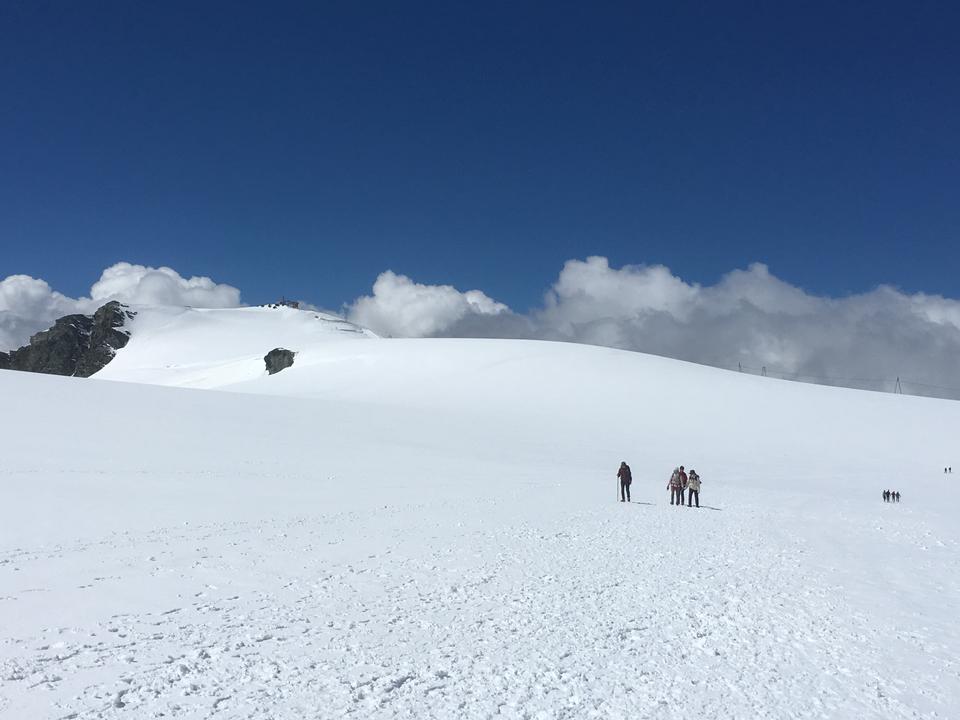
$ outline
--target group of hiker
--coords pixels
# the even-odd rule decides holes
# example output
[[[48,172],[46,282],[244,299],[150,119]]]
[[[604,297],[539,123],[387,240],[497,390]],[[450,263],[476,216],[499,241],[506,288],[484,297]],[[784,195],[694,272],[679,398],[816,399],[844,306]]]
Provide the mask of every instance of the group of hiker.
[[[687,491],[687,506],[692,507],[695,500],[697,509],[699,506],[699,494],[701,483],[700,477],[692,467],[688,474],[685,470],[684,466],[681,465],[673,471],[667,486],[671,493],[671,505],[675,505],[680,506],[684,505],[684,492]]]
[[[687,495],[687,506],[691,508],[694,504],[699,509],[699,494],[702,480],[693,468],[687,473],[683,465],[673,470],[667,488],[671,493],[671,505],[684,506],[684,493]],[[632,474],[629,466],[626,462],[622,462],[617,474],[620,484],[620,502],[630,502],[630,488],[632,481]]]
[[[688,474],[682,465],[673,470],[666,488],[670,491],[670,505],[682,506],[686,504],[688,508],[695,505],[699,509],[699,494],[702,482],[695,470],[691,469]],[[619,497],[621,502],[631,502],[630,493],[630,487],[632,483],[632,473],[628,464],[623,460],[617,474],[619,481]],[[888,490],[883,490],[882,497],[884,502],[900,503],[901,498],[900,491]],[[948,474],[952,473],[952,467],[944,467],[944,473]]]

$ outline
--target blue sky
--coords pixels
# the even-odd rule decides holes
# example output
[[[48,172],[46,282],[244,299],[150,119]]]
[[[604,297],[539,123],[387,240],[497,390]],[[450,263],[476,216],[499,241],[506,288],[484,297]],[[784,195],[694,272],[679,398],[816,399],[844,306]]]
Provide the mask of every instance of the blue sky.
[[[120,260],[171,267],[241,287],[247,302],[267,301],[282,293],[334,308],[368,291],[377,275],[388,268],[423,282],[478,288],[519,310],[538,304],[565,260],[603,254],[613,264],[664,263],[688,282],[711,283],[728,271],[761,260],[783,279],[814,293],[836,296],[868,290],[880,283],[956,297],[955,269],[960,262],[960,54],[956,47],[960,11],[948,3],[656,3],[226,3],[33,2],[0,4],[0,276],[28,273],[75,297],[85,293],[104,268]]]

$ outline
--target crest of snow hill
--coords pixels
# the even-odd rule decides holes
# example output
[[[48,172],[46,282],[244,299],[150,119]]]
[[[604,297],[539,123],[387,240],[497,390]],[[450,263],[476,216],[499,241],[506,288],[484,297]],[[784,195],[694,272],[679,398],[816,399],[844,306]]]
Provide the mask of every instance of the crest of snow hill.
[[[59,318],[50,329],[38,333],[32,336],[28,345],[8,353],[0,352],[0,369],[8,369],[69,376],[88,377],[99,371],[112,360],[117,350],[124,347],[130,339],[130,332],[123,328],[127,320],[133,318],[136,313],[117,301],[111,301],[101,307],[92,315],[75,314]]]
[[[51,328],[33,335],[28,345],[9,352],[0,352],[0,370],[13,370],[78,377],[90,377],[101,370],[114,359],[116,352],[127,345],[132,335],[127,323],[138,315],[137,311],[117,301],[111,301],[101,307],[92,315],[74,314],[59,318]],[[292,366],[296,352],[277,346],[263,357],[267,373],[272,375]],[[296,303],[283,301],[265,306],[271,309],[289,308],[298,309]]]

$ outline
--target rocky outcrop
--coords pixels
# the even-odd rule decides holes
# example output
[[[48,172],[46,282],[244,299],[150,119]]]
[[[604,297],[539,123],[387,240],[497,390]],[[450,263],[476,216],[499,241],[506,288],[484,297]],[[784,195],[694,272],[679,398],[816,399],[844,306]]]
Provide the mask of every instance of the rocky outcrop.
[[[104,367],[114,356],[116,351],[126,345],[129,339],[129,331],[123,329],[127,320],[133,318],[135,314],[119,302],[112,301],[99,308],[92,316],[79,314],[62,317],[55,322],[54,326],[31,337],[29,344],[8,354],[0,353],[0,368],[79,377],[89,377]]]
[[[75,373],[78,377],[88,377],[101,369],[112,360],[118,350],[126,346],[130,337],[130,331],[124,328],[127,320],[132,320],[136,313],[118,302],[114,301],[101,307],[93,316],[93,327],[87,352],[83,355]]]
[[[294,362],[295,352],[282,348],[275,348],[268,353],[264,358],[268,374],[272,375],[277,373],[284,369],[292,366]]]

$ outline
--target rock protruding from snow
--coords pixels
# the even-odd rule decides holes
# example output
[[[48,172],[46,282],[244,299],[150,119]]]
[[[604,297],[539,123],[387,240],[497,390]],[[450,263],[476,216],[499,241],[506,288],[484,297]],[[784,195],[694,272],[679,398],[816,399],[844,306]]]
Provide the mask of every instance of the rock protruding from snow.
[[[8,369],[69,376],[89,377],[107,365],[113,358],[117,350],[125,346],[129,339],[129,332],[123,328],[127,320],[136,314],[117,301],[112,301],[99,308],[92,316],[79,314],[65,316],[57,320],[51,328],[34,335],[28,345],[9,353],[0,353],[0,369]]]
[[[268,374],[273,375],[293,365],[294,361],[295,353],[287,349],[281,348],[273,348],[264,358],[265,363]]]

